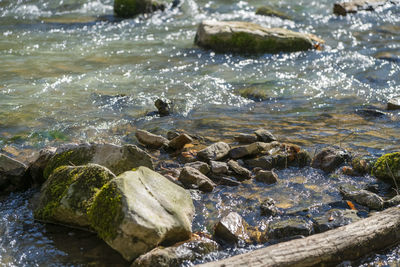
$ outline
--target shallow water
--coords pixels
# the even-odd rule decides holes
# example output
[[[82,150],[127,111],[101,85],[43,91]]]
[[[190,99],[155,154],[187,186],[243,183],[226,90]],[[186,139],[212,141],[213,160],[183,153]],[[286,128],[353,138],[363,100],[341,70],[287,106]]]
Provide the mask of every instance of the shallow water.
[[[400,94],[400,62],[377,59],[379,53],[388,52],[400,56],[400,6],[386,6],[374,12],[363,12],[347,17],[332,16],[332,1],[325,0],[317,1],[269,1],[270,5],[281,9],[294,19],[293,21],[255,15],[254,11],[264,1],[203,1],[183,0],[179,7],[155,14],[122,21],[113,18],[112,0],[0,0],[0,145],[5,152],[26,161],[42,147],[68,142],[103,141],[120,144],[137,142],[134,136],[135,129],[142,128],[164,135],[169,129],[182,128],[191,133],[228,141],[238,132],[250,132],[264,125],[282,140],[298,144],[312,153],[322,145],[335,144],[357,152],[367,152],[378,155],[400,149],[400,115],[398,111],[388,112],[384,110],[386,100]],[[267,195],[277,198],[278,205],[288,209],[337,200],[340,195],[333,189],[337,184],[346,183],[362,185],[373,179],[339,177],[335,181],[313,169],[290,169],[280,172],[281,182],[276,186],[266,188],[256,184],[247,184],[239,188],[221,188],[209,199],[200,195],[196,209],[205,211],[206,217],[197,216],[194,225],[196,229],[209,230],[213,222],[230,210],[239,209],[250,223],[260,219],[255,211],[246,210]],[[249,56],[218,54],[200,49],[193,44],[197,23],[209,18],[223,20],[247,20],[271,27],[282,27],[316,34],[326,40],[325,51],[311,51],[288,54]],[[25,219],[6,219],[0,230],[9,234],[2,238],[1,262],[10,266],[38,264],[45,262],[56,265],[88,264],[89,260],[66,248],[53,246],[54,238],[46,234],[44,225],[32,221],[31,211],[26,203],[27,195],[21,194],[1,202],[0,218],[7,218],[7,209],[16,209],[15,215]],[[161,96],[174,102],[174,114],[168,117],[144,116],[155,109],[153,102]],[[240,96],[238,92],[246,87],[266,95],[265,101],[257,102]],[[39,237],[32,240],[21,235],[19,228],[28,230]],[[361,110],[365,108],[383,110],[383,114],[377,117]],[[382,261],[399,258],[392,250]],[[207,208],[221,202],[217,209]],[[65,254],[74,254],[73,260]],[[49,252],[43,253],[42,246]]]

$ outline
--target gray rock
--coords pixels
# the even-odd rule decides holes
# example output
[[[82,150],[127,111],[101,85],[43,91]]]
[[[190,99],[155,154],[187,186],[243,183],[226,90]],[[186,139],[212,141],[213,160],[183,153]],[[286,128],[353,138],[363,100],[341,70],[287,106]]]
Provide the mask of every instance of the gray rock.
[[[168,131],[167,134],[167,139],[170,140],[171,140],[179,136],[180,134],[179,132],[175,131]]]
[[[56,153],[49,161],[44,171],[44,178],[47,179],[52,172],[54,170],[58,167],[65,165],[76,166],[91,163],[102,165],[110,170],[115,174],[118,175],[124,172],[140,166],[144,166],[153,169],[153,163],[150,155],[136,146],[130,145],[119,146],[110,144],[82,144],[59,149],[57,149]]]
[[[219,160],[227,156],[229,152],[230,148],[231,147],[227,144],[223,142],[217,142],[198,152],[197,154],[198,158],[208,161],[215,160]]]
[[[249,235],[247,232],[248,224],[238,213],[234,212],[230,212],[230,213],[221,219],[216,225],[214,229],[214,233],[215,237],[227,243],[236,243],[240,240],[249,240]]]
[[[169,103],[166,102],[160,99],[157,99],[154,104],[155,104],[156,107],[160,116],[161,117],[165,116],[169,116],[170,115],[170,111],[171,109]]]
[[[151,133],[147,131],[141,130],[137,130],[135,134],[136,137],[140,143],[148,147],[153,148],[159,148],[164,146],[168,146],[169,140],[159,135],[156,135]]]
[[[278,17],[282,19],[291,19],[290,17],[279,11],[267,6],[264,6],[257,8],[256,13],[257,15],[270,16],[274,17]]]
[[[397,195],[392,198],[384,202],[384,207],[387,208],[400,205],[400,195]]]
[[[40,151],[38,157],[29,165],[28,170],[32,180],[32,185],[42,185],[46,180],[43,175],[43,173],[47,165],[51,158],[55,155],[57,148],[53,147],[48,147],[41,150]]]
[[[275,201],[271,198],[267,198],[261,203],[260,210],[261,211],[260,214],[262,216],[275,216],[279,213],[279,209],[275,206]]]
[[[194,261],[203,257],[207,254],[219,250],[219,245],[214,241],[210,239],[204,237],[200,237],[195,239],[169,247],[164,248],[158,247],[143,255],[136,259],[130,267],[161,267],[178,266],[182,265],[186,261]]]
[[[339,190],[341,194],[342,194],[344,199],[346,199],[350,200],[374,210],[382,210],[384,206],[384,201],[381,197],[376,194],[366,190],[353,191],[347,190],[343,187],[340,187]]]
[[[214,161],[210,161],[211,169],[214,174],[224,174],[228,173],[229,168],[227,163],[223,162]]]
[[[281,169],[291,167],[297,167],[301,168],[310,165],[311,159],[307,151],[302,150],[298,152],[288,153],[284,151],[280,151],[276,152],[272,155],[262,156],[257,158],[244,160],[244,163],[248,166],[252,168],[260,168],[268,170],[274,169],[272,168]]]
[[[198,189],[204,192],[211,192],[214,188],[216,186],[214,182],[212,181],[206,176],[199,171],[193,168],[189,167],[184,167],[181,172],[179,178],[179,180],[185,187]]]
[[[261,170],[259,171],[258,171],[254,178],[256,181],[268,184],[273,184],[277,182],[279,177],[278,176],[275,172],[266,170]]]
[[[90,222],[92,227],[105,242],[120,253],[127,261],[131,261],[154,248],[160,244],[169,245],[189,239],[191,232],[191,225],[194,213],[194,207],[190,194],[184,189],[169,181],[161,175],[145,167],[139,167],[137,171],[129,171],[122,174],[105,185],[97,195],[88,212]]]
[[[261,128],[254,132],[256,135],[258,140],[262,142],[269,143],[275,141],[277,141],[277,138],[269,131],[265,129]]]
[[[272,222],[268,225],[268,237],[272,239],[278,239],[287,238],[300,235],[305,236],[311,235],[313,232],[313,227],[312,223],[302,219],[298,218],[289,218],[287,219],[282,219],[276,220]]]
[[[281,28],[266,28],[253,23],[240,21],[214,21],[208,20],[202,22],[198,28],[195,39],[195,44],[201,47],[219,52],[231,52],[247,54],[262,53],[270,53],[291,52],[308,50],[314,48],[314,42],[317,45],[324,43],[324,41],[314,35],[296,32]]]
[[[183,133],[173,139],[169,142],[168,146],[173,149],[176,150],[182,149],[185,145],[190,143],[193,142],[193,139],[188,135],[184,133]]]
[[[330,148],[325,148],[314,156],[311,166],[315,168],[321,169],[326,172],[332,172],[350,158],[350,156],[346,151],[339,149],[334,148],[332,147],[328,147]]]
[[[89,227],[89,220],[87,214],[87,210],[92,204],[96,193],[108,182],[116,176],[105,167],[95,164],[89,164],[82,166],[61,166],[54,171],[43,185],[41,191],[38,206],[34,213],[36,219],[48,222],[58,223],[66,225],[85,227]]]
[[[337,15],[341,15],[344,16],[349,13],[356,13],[360,11],[372,11],[376,9],[377,7],[382,6],[388,3],[390,3],[390,1],[386,0],[355,0],[347,2],[335,3],[333,9],[333,13]]]
[[[199,161],[196,161],[194,162],[187,163],[183,166],[188,167],[190,167],[199,170],[202,174],[207,175],[210,171],[211,170],[209,165],[207,163]]]
[[[259,154],[263,152],[265,147],[264,143],[260,142],[256,142],[251,144],[237,147],[230,150],[229,155],[231,158],[236,159],[237,159],[250,156],[254,156]]]
[[[236,141],[240,143],[249,143],[249,144],[253,143],[257,141],[257,136],[252,134],[248,134],[240,133],[240,134],[234,137],[235,141]]]
[[[333,209],[320,216],[316,217],[313,218],[314,222],[314,229],[316,233],[319,233],[334,229],[360,220],[362,219],[357,215],[357,211],[356,210],[352,210],[346,209],[347,210],[337,209]]]
[[[0,154],[0,194],[6,194],[11,192],[16,191],[22,190],[28,188],[30,182],[26,174],[27,166],[24,164],[3,154]]]
[[[242,180],[246,180],[251,178],[251,172],[247,169],[239,165],[239,163],[233,160],[229,160],[227,164],[228,164],[229,168],[236,174],[238,175],[238,179]]]
[[[396,97],[398,98],[393,98],[388,101],[387,105],[387,109],[390,110],[396,110],[400,109],[400,97]]]

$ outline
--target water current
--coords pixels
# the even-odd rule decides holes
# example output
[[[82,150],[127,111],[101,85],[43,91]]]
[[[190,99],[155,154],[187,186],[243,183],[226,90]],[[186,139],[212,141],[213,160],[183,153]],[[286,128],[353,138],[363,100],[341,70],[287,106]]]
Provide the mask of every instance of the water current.
[[[292,20],[255,15],[255,9],[265,1],[182,0],[177,8],[121,21],[113,17],[113,0],[0,0],[0,146],[3,152],[26,162],[42,147],[71,142],[96,141],[120,144],[135,143],[134,131],[139,128],[163,135],[170,129],[184,129],[188,132],[206,137],[210,140],[230,140],[238,132],[249,133],[260,127],[267,127],[281,140],[297,144],[312,153],[323,145],[338,145],[351,151],[370,153],[377,156],[400,149],[400,112],[384,110],[387,100],[400,94],[400,5],[386,5],[373,12],[362,12],[341,18],[332,14],[333,0],[270,0],[267,4],[285,12]],[[126,266],[125,262],[92,234],[34,222],[29,201],[34,191],[9,195],[0,201],[0,263],[5,266],[78,266],[83,265]],[[193,229],[210,232],[213,224],[230,210],[237,211],[251,224],[262,224],[261,219],[254,207],[266,196],[274,197],[278,206],[289,211],[338,200],[340,196],[335,187],[344,183],[360,187],[375,180],[371,177],[350,177],[338,174],[333,179],[314,168],[279,170],[280,181],[276,186],[267,187],[251,182],[235,188],[219,187],[212,196],[195,194],[196,212]],[[232,54],[219,54],[196,47],[193,42],[198,24],[205,19],[250,21],[269,27],[282,27],[302,32],[314,33],[327,41],[323,51],[311,51],[286,54],[248,56]],[[399,246],[352,264],[361,265],[400,265]],[[173,115],[167,117],[145,116],[156,109],[153,104],[158,97],[173,101]],[[204,260],[217,259],[256,248],[244,247],[224,250]],[[263,96],[261,100],[243,97],[242,91],[251,91]],[[382,59],[383,53],[391,53],[392,60]]]

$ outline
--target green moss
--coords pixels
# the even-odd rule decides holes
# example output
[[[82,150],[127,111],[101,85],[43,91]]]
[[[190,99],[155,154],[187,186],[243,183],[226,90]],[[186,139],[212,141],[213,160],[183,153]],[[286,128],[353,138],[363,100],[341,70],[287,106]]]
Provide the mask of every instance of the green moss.
[[[399,180],[400,178],[400,152],[396,152],[392,153],[386,154],[380,157],[376,162],[372,170],[372,175],[376,176],[377,178],[384,179],[394,179],[392,178]]]
[[[103,186],[102,188],[95,198],[93,205],[88,209],[88,215],[91,227],[96,230],[99,236],[104,240],[112,240],[116,237],[117,233],[117,228],[121,223],[123,219],[122,204],[122,196],[115,182],[110,182]]]
[[[148,13],[152,12],[159,9],[163,10],[165,7],[164,5],[154,1],[148,0],[115,0],[114,3],[114,13],[119,17],[123,18],[127,18],[135,16],[139,14]]]

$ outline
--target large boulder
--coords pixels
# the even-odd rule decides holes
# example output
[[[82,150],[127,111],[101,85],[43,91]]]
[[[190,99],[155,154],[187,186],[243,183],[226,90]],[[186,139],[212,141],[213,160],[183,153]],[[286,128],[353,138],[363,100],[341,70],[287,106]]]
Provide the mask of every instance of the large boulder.
[[[195,39],[195,44],[201,47],[219,52],[231,52],[248,54],[257,53],[271,53],[288,52],[303,51],[311,49],[325,42],[314,35],[296,32],[281,28],[267,28],[250,22],[232,21],[212,21],[208,20],[202,22],[198,28]]]
[[[378,178],[392,182],[400,183],[400,152],[395,152],[393,153],[386,154],[378,158],[378,159],[373,167],[372,172],[373,175]]]
[[[153,169],[153,164],[151,158],[151,156],[144,151],[133,145],[128,145],[120,146],[109,144],[80,144],[82,145],[73,146],[68,149],[62,148],[56,151],[55,155],[49,160],[43,174],[44,178],[47,179],[52,172],[57,168],[64,165],[72,165],[76,166],[91,163],[99,164],[111,170],[114,174],[118,175],[124,172],[140,166],[144,166]]]
[[[8,193],[19,190],[26,189],[29,185],[29,181],[26,175],[27,166],[24,164],[3,154],[0,154],[0,194]]]
[[[41,220],[48,222],[52,222],[75,226],[85,227],[89,227],[89,222],[87,214],[88,209],[92,204],[96,193],[108,182],[116,176],[105,167],[95,164],[89,164],[82,166],[62,166],[56,169],[42,186],[39,202],[34,214],[35,218]]]
[[[166,3],[160,3],[156,1],[148,0],[114,0],[114,11],[115,15],[122,18],[126,18],[133,17],[140,14],[151,13],[157,10],[164,10],[166,6]]]
[[[93,204],[89,209],[88,213],[91,226],[105,242],[120,253],[126,260],[130,261],[147,252],[159,245],[169,245],[189,239],[191,234],[191,224],[194,213],[194,207],[190,194],[184,189],[171,182],[161,175],[145,167],[140,167],[135,171],[129,171],[122,174],[105,185],[97,195]]]

